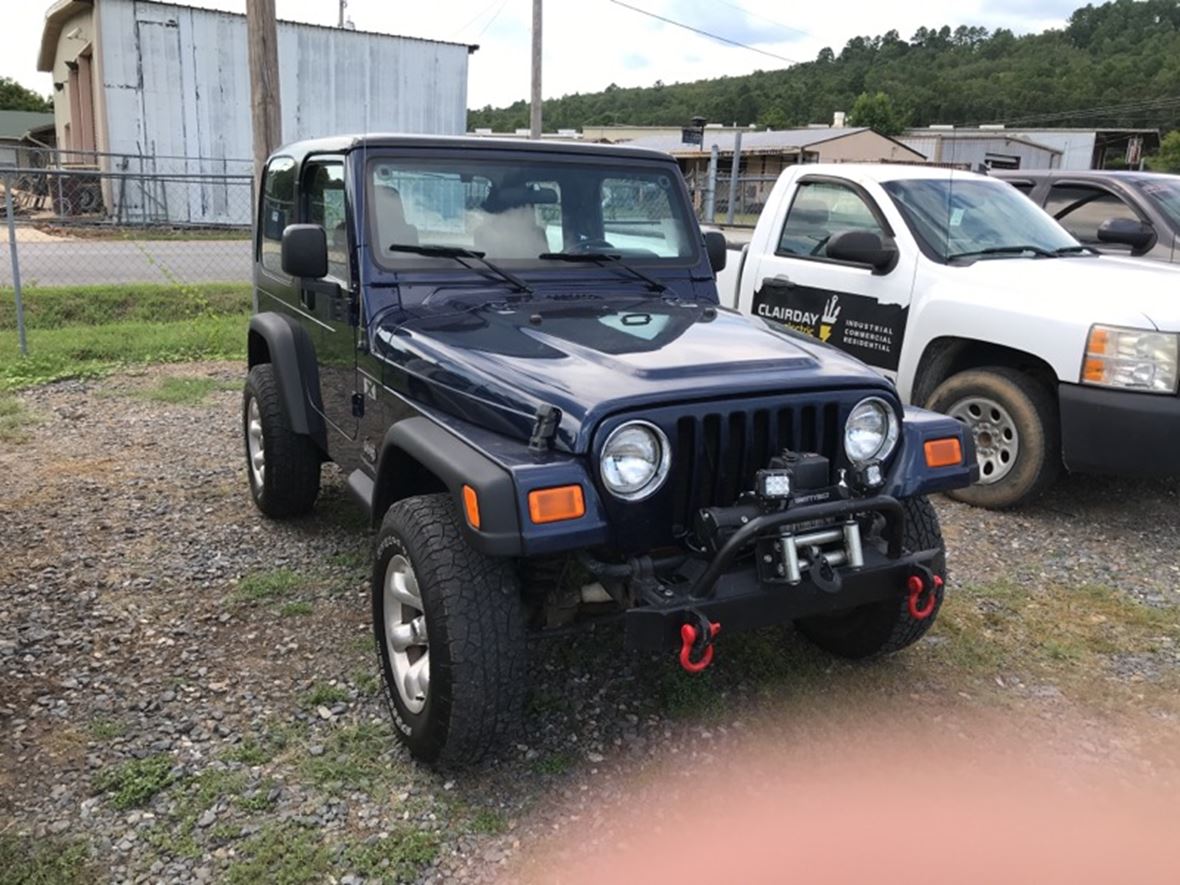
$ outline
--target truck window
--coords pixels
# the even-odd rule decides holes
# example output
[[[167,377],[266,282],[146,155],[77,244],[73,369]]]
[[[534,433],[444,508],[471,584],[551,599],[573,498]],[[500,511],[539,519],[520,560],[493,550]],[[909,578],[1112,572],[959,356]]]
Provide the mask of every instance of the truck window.
[[[279,157],[272,159],[265,171],[262,189],[263,195],[260,220],[260,260],[265,269],[281,274],[281,240],[283,231],[287,225],[294,222],[295,198],[295,164],[293,159],[286,157]]]
[[[348,235],[346,220],[344,175],[342,161],[313,161],[306,166],[303,195],[303,219],[308,223],[320,225],[325,229],[327,237],[329,266],[329,275],[346,282],[349,278]]]
[[[1098,245],[1097,230],[1102,223],[1111,218],[1125,218],[1138,221],[1139,217],[1135,211],[1116,195],[1102,188],[1069,184],[1060,184],[1052,187],[1044,208],[1068,231],[1083,244]],[[1130,251],[1130,247],[1101,243],[1102,249],[1115,249]]]
[[[850,187],[830,182],[805,182],[799,185],[785,220],[777,252],[781,255],[812,257],[826,257],[826,245],[833,235],[851,230],[871,231],[884,238],[886,234],[869,207],[858,193]]]

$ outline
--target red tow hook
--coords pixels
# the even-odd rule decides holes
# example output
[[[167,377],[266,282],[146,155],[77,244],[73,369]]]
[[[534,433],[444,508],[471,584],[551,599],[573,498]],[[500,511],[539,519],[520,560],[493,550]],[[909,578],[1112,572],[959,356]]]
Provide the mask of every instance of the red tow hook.
[[[708,621],[702,618],[703,623],[708,625],[707,632],[687,623],[681,626],[682,646],[679,655],[679,662],[683,669],[690,673],[699,673],[709,667],[713,660],[714,654],[714,640],[721,628],[720,623]],[[696,660],[692,660],[694,653],[698,656]]]
[[[907,600],[909,614],[916,620],[925,620],[933,614],[937,601],[937,591],[943,587],[943,581],[940,575],[932,574],[930,578],[929,587],[921,575],[915,574],[909,577],[907,582],[908,596]],[[925,603],[920,603],[923,595],[927,596]]]

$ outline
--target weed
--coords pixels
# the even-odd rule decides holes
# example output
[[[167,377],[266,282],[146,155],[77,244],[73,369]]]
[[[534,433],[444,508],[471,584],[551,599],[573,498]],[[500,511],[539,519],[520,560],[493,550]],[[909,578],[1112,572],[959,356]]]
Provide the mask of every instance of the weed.
[[[13,396],[0,394],[0,442],[9,444],[23,442],[28,438],[28,428],[35,420],[19,401]]]
[[[490,835],[497,835],[504,832],[507,828],[507,823],[502,814],[492,809],[480,809],[471,817],[470,826],[475,832]]]
[[[91,736],[95,741],[109,741],[121,736],[125,733],[126,729],[125,725],[117,720],[106,718],[97,718],[91,722],[88,729]]]
[[[313,607],[310,602],[302,601],[293,601],[285,604],[280,608],[279,613],[282,617],[293,617],[310,615],[313,611]]]
[[[143,398],[175,405],[201,405],[209,395],[215,391],[236,390],[239,385],[210,378],[191,378],[170,377],[162,379],[157,386],[141,393]]]
[[[296,885],[300,883],[325,881],[331,865],[329,853],[314,830],[289,822],[281,824],[271,824],[236,845],[236,858],[226,871],[226,880],[233,885],[256,885],[259,881],[276,885]]]
[[[288,595],[296,589],[304,585],[305,581],[300,575],[288,569],[278,569],[252,573],[245,576],[240,580],[237,588],[232,597],[236,602],[261,602]]]
[[[558,775],[563,774],[571,769],[574,763],[573,756],[559,751],[538,757],[532,764],[534,771],[539,774],[550,775]]]
[[[22,303],[26,327],[30,333],[45,330],[127,323],[167,323],[188,321],[205,317],[235,316],[249,313],[251,288],[249,284],[213,284],[191,285],[133,284],[46,287],[22,286]],[[16,329],[15,305],[11,288],[0,289],[0,330]]]
[[[0,834],[0,885],[84,885],[98,880],[98,872],[93,865],[85,843],[65,839],[24,837],[11,834]]]
[[[304,697],[305,706],[312,707],[323,705],[329,705],[349,700],[350,695],[347,689],[340,685],[328,683],[318,683]]]
[[[361,569],[368,565],[368,556],[360,551],[343,551],[331,555],[328,559],[329,564],[341,568],[356,570]]]
[[[112,802],[117,809],[125,809],[145,804],[153,797],[174,782],[172,758],[164,753],[138,759],[133,759],[98,773],[93,782],[95,792],[112,794]]]
[[[347,867],[367,879],[380,877],[382,881],[415,881],[420,875],[422,870],[435,859],[438,853],[440,840],[436,833],[407,829],[352,846],[345,850],[342,861]]]
[[[356,789],[372,793],[391,778],[397,776],[398,771],[385,756],[394,738],[386,726],[369,723],[337,728],[326,743],[323,754],[318,756],[307,756],[301,763],[301,772],[314,783],[329,792],[336,793]]]
[[[358,692],[361,696],[370,697],[378,691],[380,684],[380,680],[376,672],[366,669],[353,670],[349,680],[356,686]]]

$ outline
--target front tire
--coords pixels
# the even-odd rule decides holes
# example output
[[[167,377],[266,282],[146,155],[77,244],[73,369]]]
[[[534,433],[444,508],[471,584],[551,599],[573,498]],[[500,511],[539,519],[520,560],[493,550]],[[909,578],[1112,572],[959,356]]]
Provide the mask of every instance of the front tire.
[[[935,595],[934,608],[929,617],[919,620],[910,615],[908,601],[905,595],[862,606],[847,613],[802,619],[796,623],[799,631],[824,651],[844,658],[861,659],[893,653],[915,643],[926,634],[935,621],[943,600],[947,574],[944,554],[935,561],[933,571],[943,579],[943,586],[932,591]],[[909,552],[945,548],[937,514],[927,498],[919,497],[902,500],[905,521],[903,545]]]
[[[937,387],[926,403],[927,408],[947,414],[965,423],[974,435],[981,479],[974,485],[948,492],[949,496],[964,503],[991,509],[1006,509],[1026,503],[1041,493],[1054,481],[1060,470],[1060,434],[1055,405],[1049,391],[1039,382],[1025,373],[1006,367],[989,367],[957,373]]]
[[[311,510],[319,493],[321,460],[319,450],[309,437],[293,432],[288,425],[272,364],[260,364],[253,367],[248,374],[243,394],[243,428],[249,485],[255,505],[268,517],[280,519],[303,515]]]
[[[527,686],[527,646],[525,620],[518,579],[510,561],[482,555],[469,546],[463,535],[456,506],[448,494],[411,497],[395,503],[386,514],[378,535],[372,582],[373,623],[388,699],[398,735],[414,757],[429,763],[464,764],[476,762],[522,724]]]

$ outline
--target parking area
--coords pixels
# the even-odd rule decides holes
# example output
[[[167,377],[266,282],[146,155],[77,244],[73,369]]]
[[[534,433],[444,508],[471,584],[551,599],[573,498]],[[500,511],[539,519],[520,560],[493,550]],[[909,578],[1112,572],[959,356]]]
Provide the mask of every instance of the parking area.
[[[6,553],[0,569],[0,866],[43,862],[83,882],[88,848],[114,880],[193,881],[408,879],[482,881],[538,874],[537,858],[570,855],[612,835],[609,810],[643,773],[713,769],[756,737],[805,755],[892,726],[920,729],[923,739],[967,748],[999,719],[1002,731],[1084,772],[1122,766],[1159,783],[1177,784],[1180,725],[1180,488],[1176,482],[1069,478],[1032,509],[994,514],[937,500],[948,544],[952,592],[928,639],[895,658],[870,664],[835,662],[784,630],[723,638],[715,667],[698,679],[683,674],[671,658],[622,655],[620,636],[608,629],[532,646],[533,688],[520,741],[474,771],[436,772],[415,764],[395,742],[382,699],[370,633],[367,566],[371,536],[345,497],[340,476],[330,469],[314,516],[283,525],[264,521],[247,496],[239,426],[241,368],[224,362],[145,368],[94,381],[69,381],[24,391],[2,426],[0,527]]]

